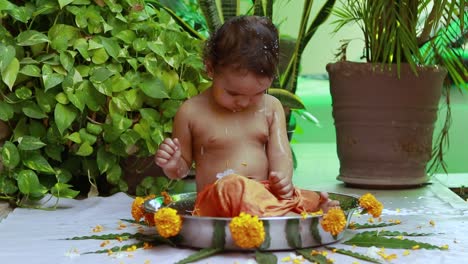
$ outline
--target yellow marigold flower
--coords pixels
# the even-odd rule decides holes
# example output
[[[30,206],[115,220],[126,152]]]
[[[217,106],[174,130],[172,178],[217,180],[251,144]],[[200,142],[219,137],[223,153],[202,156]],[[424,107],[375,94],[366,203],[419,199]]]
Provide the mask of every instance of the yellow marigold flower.
[[[435,226],[435,221],[431,220],[429,222],[431,226]]]
[[[308,213],[304,211],[302,212],[301,213],[301,217],[302,219],[306,219],[308,215]]]
[[[239,216],[233,218],[230,223],[229,226],[232,237],[236,245],[242,248],[252,248],[259,247],[263,242],[265,238],[265,232],[263,222],[259,220],[257,216],[252,216],[252,215],[241,212]]]
[[[450,247],[446,244],[441,247],[441,248],[445,250],[448,250],[449,248]]]
[[[138,222],[143,216],[145,212],[143,206],[143,204],[145,200],[143,197],[136,197],[133,202],[132,204],[131,213],[134,220]]]
[[[285,257],[280,260],[283,262],[290,262],[291,261],[291,257],[289,256]]]
[[[412,247],[413,250],[417,250],[421,247],[418,245],[416,245]]]
[[[331,234],[335,236],[342,232],[345,229],[346,225],[346,218],[344,213],[341,208],[337,207],[332,207],[323,217],[323,221],[322,219],[321,224],[324,230],[331,233]]]
[[[182,220],[181,216],[177,214],[177,210],[172,208],[166,207],[158,210],[154,215],[154,221],[156,228],[158,232],[161,236],[166,238],[170,237],[175,236],[179,233],[182,228]]]
[[[403,256],[407,256],[410,255],[410,251],[409,250],[405,250],[403,253]]]
[[[359,198],[359,202],[360,206],[366,210],[374,217],[379,217],[381,214],[383,207],[382,203],[375,198],[372,194],[368,193],[365,194]]]

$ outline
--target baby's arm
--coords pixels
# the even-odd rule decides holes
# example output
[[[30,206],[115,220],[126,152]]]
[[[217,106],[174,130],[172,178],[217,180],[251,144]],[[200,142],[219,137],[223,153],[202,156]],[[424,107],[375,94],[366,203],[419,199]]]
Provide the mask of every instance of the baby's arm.
[[[292,160],[292,156],[288,138],[287,139],[286,124],[284,110],[280,102],[276,98],[272,97],[269,100],[272,107],[272,116],[269,131],[269,138],[267,152],[269,163],[269,179],[272,191],[278,198],[287,199],[292,197],[294,190],[292,182],[293,167]]]
[[[174,139],[166,138],[161,144],[155,156],[155,163],[162,168],[165,174],[172,179],[179,179],[187,176],[192,164],[192,155],[191,157],[192,146],[191,133],[189,129],[189,111],[187,110],[188,106],[186,101],[179,109],[174,119],[172,136],[173,135]]]

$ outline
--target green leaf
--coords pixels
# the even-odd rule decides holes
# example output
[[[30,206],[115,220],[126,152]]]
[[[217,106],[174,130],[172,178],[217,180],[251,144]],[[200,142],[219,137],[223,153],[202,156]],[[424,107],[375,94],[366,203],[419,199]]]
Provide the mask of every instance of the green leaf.
[[[111,78],[112,84],[112,91],[114,92],[118,92],[123,91],[131,87],[132,85],[127,79],[119,75],[116,75]]]
[[[39,106],[35,103],[31,101],[24,103],[24,105],[22,108],[23,113],[27,116],[31,118],[39,119],[46,118],[48,117]]]
[[[0,120],[6,121],[10,120],[13,116],[14,115],[14,111],[13,107],[9,104],[3,101],[0,101]]]
[[[67,50],[67,48],[75,43],[75,41],[81,37],[79,29],[69,25],[61,24],[54,24],[49,30],[48,34],[50,42],[52,48],[58,51],[63,51]]]
[[[434,235],[434,233],[412,233],[397,231],[393,231],[382,230],[378,231],[366,231],[359,233],[364,235],[383,236],[425,236]]]
[[[323,264],[327,264],[331,262],[324,256],[320,254],[314,255],[311,254],[312,249],[310,248],[307,249],[304,249],[296,250],[297,253],[301,255],[306,259],[313,263]]]
[[[118,184],[120,179],[122,175],[122,170],[119,164],[115,164],[108,170],[107,175],[107,177],[106,177],[109,183],[114,184]]]
[[[24,150],[34,150],[39,149],[45,146],[46,144],[39,139],[40,138],[29,136],[23,136],[19,138],[18,139],[19,144],[18,145],[19,149]]]
[[[106,38],[101,36],[100,39],[102,44],[104,48],[107,53],[108,54],[115,59],[118,59],[119,51],[120,53],[121,48],[116,40],[111,38]]]
[[[21,154],[22,162],[26,167],[27,167],[33,170],[50,174],[55,174],[55,170],[51,167],[47,160],[40,154],[37,152],[27,152],[29,153],[25,153],[25,155]]]
[[[288,243],[288,245],[292,248],[301,248],[302,246],[302,242],[301,237],[299,232],[299,228],[300,220],[298,219],[288,219],[286,225],[286,236]]]
[[[108,69],[104,67],[98,67],[100,68],[96,68],[91,74],[90,81],[97,84],[105,82],[107,79],[113,75],[114,75],[114,73]]]
[[[130,30],[123,30],[116,34],[115,37],[121,40],[126,44],[130,44],[136,39],[136,35],[134,31]]]
[[[213,220],[214,224],[214,230],[213,234],[212,247],[215,248],[224,248],[225,242],[225,235],[226,237],[225,230],[225,221],[223,220]]]
[[[257,250],[255,252],[255,258],[257,263],[260,264],[274,264],[278,263],[278,261],[277,256],[272,253],[268,252],[264,252]]]
[[[41,77],[41,71],[39,67],[35,65],[27,64],[29,65],[25,65],[22,69],[21,67],[20,73],[21,73],[28,76],[35,77]]]
[[[138,233],[134,234],[125,232],[127,233],[106,234],[101,235],[83,236],[79,236],[65,239],[68,240],[115,240],[119,238],[126,237],[124,238],[130,239],[138,237],[139,235],[144,236],[144,234]],[[125,219],[120,219],[123,221],[130,222],[129,220]]]
[[[165,98],[169,98],[169,96],[168,92],[165,87],[164,82],[159,78],[153,76],[145,75],[143,76],[142,77],[142,81],[138,86],[145,94],[152,98],[159,99]]]
[[[325,247],[328,249],[333,251],[333,252],[341,254],[346,255],[359,259],[374,263],[383,263],[377,259],[369,257],[365,255],[355,252],[348,250],[335,248],[333,247]]]
[[[385,223],[371,224],[367,223],[361,224],[357,223],[353,223],[352,226],[352,228],[350,227],[348,228],[352,229],[362,229],[375,228],[391,226],[398,225],[398,223]]]
[[[270,88],[267,93],[277,98],[282,104],[284,106],[294,109],[305,109],[305,106],[300,98],[296,95],[289,91],[285,89],[275,88]]]
[[[32,94],[32,90],[25,86],[24,86],[15,90],[15,95],[19,98],[17,99],[25,100],[31,98]]]
[[[14,168],[19,164],[20,160],[20,156],[19,152],[17,148],[13,143],[9,141],[5,141],[3,147],[2,145],[1,154],[2,162],[5,167],[12,169]]]
[[[58,0],[59,5],[61,9],[67,5],[73,2],[75,0]]]
[[[223,251],[223,249],[219,248],[204,248],[189,256],[175,263],[178,264],[185,264],[190,263],[209,257],[214,255],[218,253]]]
[[[116,246],[109,249],[105,249],[92,252],[86,252],[81,254],[97,254],[108,253],[110,249],[113,252],[125,251],[133,247],[140,248],[144,247],[144,242],[139,242],[137,243],[120,246]]]
[[[6,46],[2,43],[0,43],[0,72],[2,72],[6,70],[6,69],[11,63],[15,57],[16,55],[16,51],[14,47],[10,45]]]
[[[17,186],[17,182],[0,174],[0,193],[8,195],[17,193],[18,189]]]
[[[95,50],[92,56],[92,59],[93,63],[98,64],[103,64],[108,60],[109,56],[104,48],[100,48],[96,50]]]
[[[28,195],[39,195],[44,194],[48,191],[47,190],[44,186],[40,184],[38,177],[34,171],[28,170],[23,170],[18,173],[18,177],[17,181],[18,183],[18,187],[21,193]]]
[[[76,155],[83,156],[88,156],[92,154],[93,152],[93,148],[90,144],[89,142],[85,141],[80,146],[77,152],[76,151]]]
[[[398,249],[411,249],[415,246],[419,246],[419,248],[430,249],[444,249],[441,247],[437,246],[426,243],[405,239],[389,238],[381,236],[370,235],[365,233],[363,234],[361,233],[356,235],[348,241],[343,242],[344,244],[349,245],[354,245],[362,247],[372,247],[370,246]]]
[[[44,74],[44,67],[43,69],[43,73],[42,77],[45,91],[49,90],[50,88],[54,87],[63,82],[64,78],[64,76],[60,74],[56,73]]]
[[[94,135],[99,135],[102,131],[103,130],[101,125],[92,123],[90,122],[88,122],[86,126],[86,130],[90,133]]]
[[[68,129],[73,122],[77,116],[77,111],[73,108],[69,106],[60,104],[57,104],[55,108],[54,115],[55,121],[58,129],[61,135],[63,135],[64,131]]]
[[[10,91],[12,91],[13,86],[15,82],[19,71],[19,67],[20,65],[18,60],[15,56],[15,58],[13,58],[8,66],[3,70],[1,72],[2,79],[5,84],[9,87]]]
[[[143,109],[139,109],[140,115],[141,113],[142,118],[147,120],[151,123],[157,122],[160,120],[160,116],[158,112],[154,109],[150,108],[141,108]]]
[[[77,191],[70,189],[71,185],[63,183],[57,182],[51,189],[51,194],[57,197],[64,198],[69,198],[71,199],[76,197],[79,193],[79,191]]]
[[[61,156],[63,151],[65,150],[63,145],[56,145],[48,144],[45,148],[45,152],[47,156],[55,160],[60,162],[62,161],[62,157]]]
[[[17,37],[17,44],[20,46],[30,46],[41,43],[49,42],[49,40],[47,36],[46,35],[35,30],[28,30],[21,32]]]
[[[88,133],[86,129],[85,128],[81,128],[79,131],[80,137],[84,142],[88,142],[91,146],[92,145],[97,141],[97,137],[95,135]]]
[[[264,221],[262,220],[264,227],[265,234],[265,238],[263,242],[259,247],[258,249],[261,250],[265,250],[269,249],[271,242],[270,224],[270,222],[268,221]]]

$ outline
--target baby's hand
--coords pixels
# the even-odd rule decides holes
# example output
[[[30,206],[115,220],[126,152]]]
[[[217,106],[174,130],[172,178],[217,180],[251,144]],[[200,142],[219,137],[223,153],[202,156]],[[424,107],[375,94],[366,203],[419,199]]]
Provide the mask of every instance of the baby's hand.
[[[291,199],[293,195],[294,191],[294,187],[293,186],[290,178],[286,177],[282,174],[277,172],[272,171],[269,175],[269,180],[272,191],[272,193],[280,199]]]
[[[179,163],[181,157],[180,144],[177,138],[173,140],[167,137],[160,145],[158,150],[155,156],[155,163],[159,166],[165,170],[176,170]]]

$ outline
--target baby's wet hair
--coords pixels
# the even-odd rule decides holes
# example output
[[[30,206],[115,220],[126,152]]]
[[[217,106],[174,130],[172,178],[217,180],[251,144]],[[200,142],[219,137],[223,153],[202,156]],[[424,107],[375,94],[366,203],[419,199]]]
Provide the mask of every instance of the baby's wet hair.
[[[229,67],[239,70],[245,70],[263,76],[274,78],[277,73],[277,69],[279,58],[279,40],[278,31],[269,18],[257,16],[237,16],[228,20],[219,28],[213,33],[206,43],[204,51],[204,60],[210,62],[215,71],[222,68]]]

